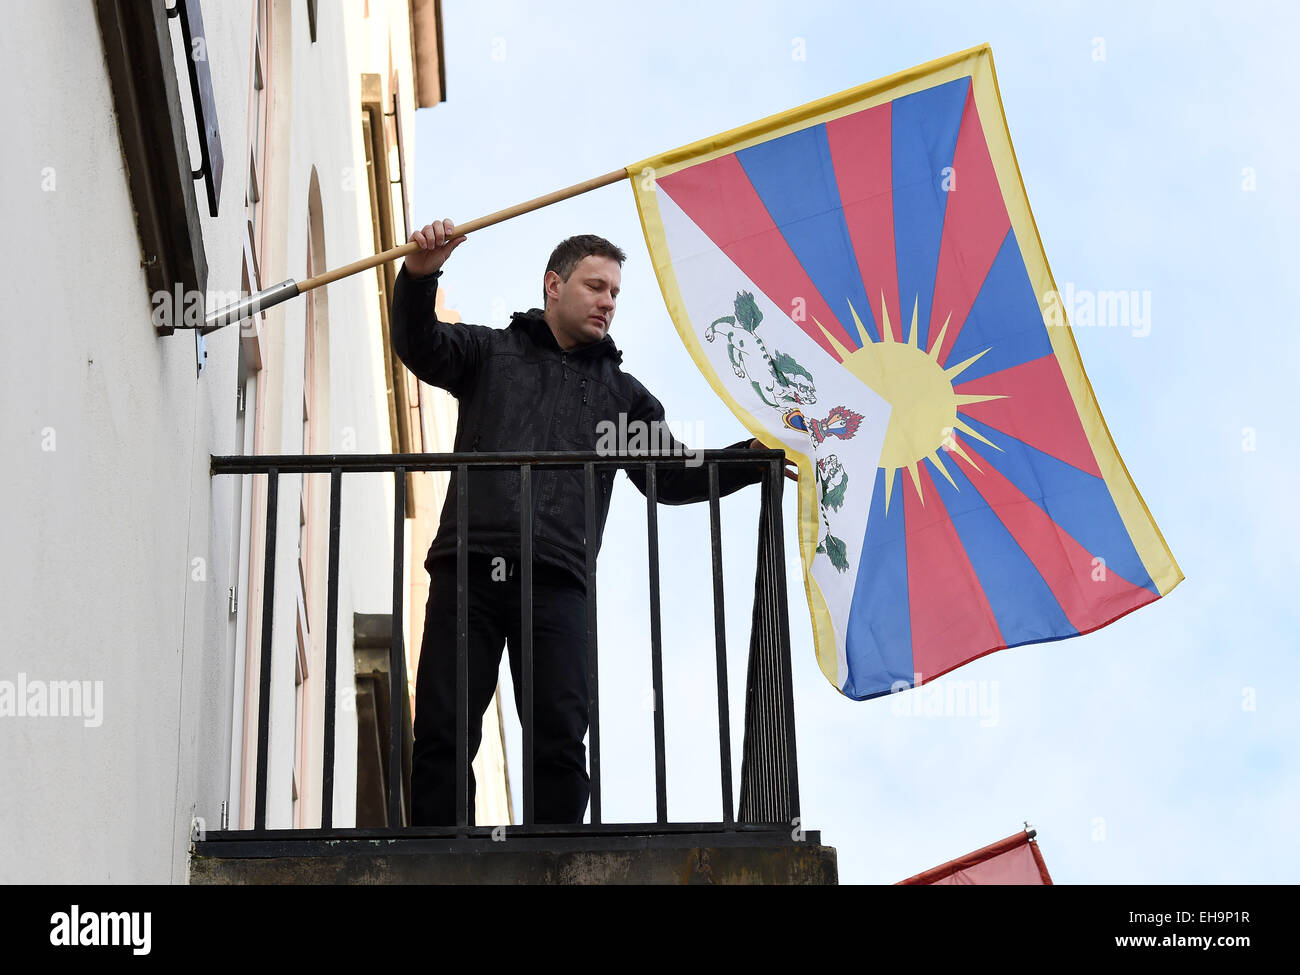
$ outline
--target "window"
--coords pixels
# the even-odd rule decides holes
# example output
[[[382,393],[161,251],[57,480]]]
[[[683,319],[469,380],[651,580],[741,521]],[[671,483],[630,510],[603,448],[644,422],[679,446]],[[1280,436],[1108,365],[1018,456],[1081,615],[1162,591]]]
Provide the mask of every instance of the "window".
[[[237,593],[236,612],[234,731],[232,735],[231,785],[232,807],[238,810],[239,828],[252,827],[256,788],[257,714],[265,540],[266,479],[246,476],[239,500],[238,524],[240,541],[248,546],[237,565],[242,592]],[[250,41],[252,48],[248,93],[249,148],[241,282],[244,293],[254,293],[263,289],[265,242],[268,238],[266,161],[271,130],[270,99],[273,78],[271,58],[271,22],[267,0],[257,0],[252,20]],[[263,452],[261,421],[269,388],[262,343],[264,312],[240,322],[241,386],[243,390],[244,435],[236,450],[249,454]],[[295,801],[299,790],[294,782]]]
[[[306,781],[315,765],[312,760],[312,730],[314,726],[316,689],[311,683],[313,662],[316,658],[311,620],[319,618],[314,599],[316,577],[316,520],[314,516],[317,486],[322,475],[305,474],[301,478],[298,543],[297,602],[298,609],[295,708],[294,786],[294,825],[299,828],[314,824],[306,821]],[[313,421],[317,391],[315,354],[316,336],[316,292],[306,293],[304,340],[303,393],[301,402],[302,454],[322,453],[318,439],[318,426]],[[313,269],[311,234],[309,226],[306,265],[309,275]]]
[[[116,112],[120,139],[141,248],[141,261],[150,295],[173,294],[177,285],[186,293],[207,293],[207,268],[196,193],[170,27],[162,4],[115,0],[96,0],[96,11]],[[155,325],[159,334],[172,334],[175,318],[164,315]]]
[[[244,272],[247,279],[246,291],[256,292],[262,289],[262,271],[267,233],[266,211],[268,158],[271,66],[270,59],[270,23],[267,0],[258,0],[253,20],[252,57],[248,114],[249,126],[246,190],[246,233],[244,245]],[[245,346],[248,359],[258,370],[263,367],[261,340],[265,314],[260,313],[241,323],[241,344]]]
[[[397,236],[402,204],[394,189],[395,180],[390,169],[390,138],[397,129],[389,124],[385,104],[393,104],[384,98],[382,79],[378,74],[366,73],[361,75],[362,109],[362,139],[365,152],[375,254],[398,245]],[[390,391],[388,399],[390,434],[394,452],[421,452],[424,448],[418,418],[418,388],[414,379],[391,348],[389,313],[397,269],[391,261],[375,267],[379,294],[381,327],[385,366]],[[415,498],[414,475],[408,475],[406,517],[415,517]]]

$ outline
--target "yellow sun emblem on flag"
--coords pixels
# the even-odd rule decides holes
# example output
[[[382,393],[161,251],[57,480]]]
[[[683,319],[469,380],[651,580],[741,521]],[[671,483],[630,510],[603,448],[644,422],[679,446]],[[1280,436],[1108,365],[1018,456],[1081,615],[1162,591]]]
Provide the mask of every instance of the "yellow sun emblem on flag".
[[[938,362],[950,315],[927,351],[918,347],[917,311],[919,302],[915,299],[909,334],[902,343],[894,339],[883,294],[881,298],[882,340],[873,343],[850,300],[849,308],[863,346],[855,350],[846,349],[814,316],[814,320],[851,373],[891,404],[891,413],[879,464],[885,471],[885,508],[888,512],[894,477],[899,469],[907,469],[921,503],[925,502],[917,466],[927,456],[953,487],[958,487],[940,457],[940,448],[957,453],[977,470],[982,470],[951,436],[955,429],[996,449],[1000,449],[956,416],[960,406],[1004,398],[999,395],[957,394],[953,380],[990,350],[986,349],[949,368]]]

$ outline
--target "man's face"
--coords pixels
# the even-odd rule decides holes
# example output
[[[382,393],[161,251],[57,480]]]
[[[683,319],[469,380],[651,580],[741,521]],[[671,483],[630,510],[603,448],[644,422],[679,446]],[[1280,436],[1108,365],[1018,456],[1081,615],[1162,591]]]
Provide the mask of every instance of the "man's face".
[[[621,279],[621,270],[617,261],[610,257],[588,256],[580,260],[566,282],[554,270],[546,273],[544,284],[547,299],[546,318],[558,343],[564,350],[598,341],[606,335],[612,322]]]

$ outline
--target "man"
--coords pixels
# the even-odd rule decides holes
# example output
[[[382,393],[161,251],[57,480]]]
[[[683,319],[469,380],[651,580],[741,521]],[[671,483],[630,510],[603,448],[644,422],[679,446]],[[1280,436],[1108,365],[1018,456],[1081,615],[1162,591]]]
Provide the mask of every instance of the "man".
[[[391,317],[392,347],[415,376],[458,397],[459,415],[454,448],[457,452],[593,451],[604,420],[618,429],[660,431],[665,415],[660,402],[620,366],[622,356],[608,335],[620,289],[623,250],[590,234],[565,240],[553,252],[544,275],[544,308],[515,314],[506,329],[438,322],[433,308],[437,285],[445,261],[465,239],[444,219],[410,235],[422,248],[406,258],[396,280]],[[584,476],[581,470],[539,471],[532,473],[534,552],[533,588],[534,816],[537,823],[581,823],[590,794],[583,741],[588,725]],[[520,474],[516,470],[470,471],[468,489],[469,755],[476,755],[481,735],[481,716],[494,694],[503,641],[508,645],[518,711],[523,715],[520,624]],[[453,474],[436,536],[425,563],[432,579],[417,679],[412,793],[414,825],[455,825],[456,553],[457,476]],[[707,468],[657,470],[657,497],[668,504],[689,503],[708,499]],[[597,552],[607,515],[615,470],[601,469],[597,477]],[[720,492],[725,495],[760,479],[757,468],[719,467]],[[643,468],[627,472],[644,494],[647,484]],[[469,772],[469,815],[473,825],[475,783]],[[757,441],[742,441],[732,447],[760,446]],[[685,449],[670,439],[672,452]]]

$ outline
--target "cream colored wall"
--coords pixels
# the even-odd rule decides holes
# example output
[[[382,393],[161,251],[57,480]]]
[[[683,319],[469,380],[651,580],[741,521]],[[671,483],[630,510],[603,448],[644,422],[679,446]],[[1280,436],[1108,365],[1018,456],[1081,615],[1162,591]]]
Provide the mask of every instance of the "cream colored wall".
[[[360,7],[352,11],[354,18],[347,35],[355,41],[349,53],[354,67],[349,76],[359,78],[362,72],[378,73],[384,81],[385,105],[391,100],[390,63],[400,74],[399,101],[408,198],[413,198],[416,177],[415,138],[415,86],[411,71],[409,31],[409,9],[407,0],[371,0],[369,21],[359,16]],[[439,473],[419,474],[417,523],[409,526],[405,566],[410,611],[403,616],[409,690],[414,709],[415,684],[429,579],[422,563],[436,531],[449,476]],[[473,763],[476,785],[476,822],[480,824],[511,824],[511,806],[499,690],[483,718],[482,743]],[[445,391],[420,383],[421,434],[427,452],[449,452],[453,449],[457,415],[457,400]],[[400,222],[403,211],[400,186],[392,185],[392,211]],[[412,208],[409,216],[413,230],[431,219]],[[443,320],[458,321],[460,316],[441,307],[443,293],[438,294]],[[395,239],[404,239],[403,227],[396,227]],[[398,172],[395,153],[390,171]]]

